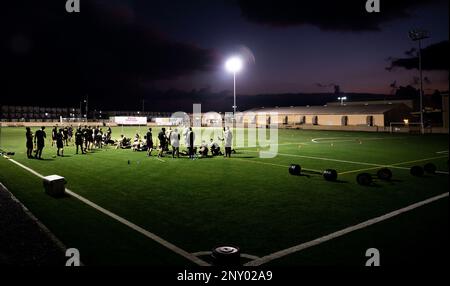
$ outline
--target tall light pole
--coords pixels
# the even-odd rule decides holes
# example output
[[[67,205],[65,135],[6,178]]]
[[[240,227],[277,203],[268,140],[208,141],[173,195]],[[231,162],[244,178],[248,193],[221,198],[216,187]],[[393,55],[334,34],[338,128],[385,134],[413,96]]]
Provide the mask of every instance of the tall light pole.
[[[235,118],[236,108],[237,108],[236,101],[236,73],[240,71],[242,68],[242,61],[239,57],[235,56],[233,56],[227,60],[225,64],[225,68],[230,72],[233,73],[233,93],[234,97],[233,112],[233,119]]]
[[[338,100],[340,100],[340,105],[344,105],[344,101],[348,99],[347,98],[346,96],[342,97],[338,97]]]
[[[419,48],[418,52],[419,68],[420,91],[420,118],[421,132],[423,135],[424,131],[423,112],[423,89],[422,68],[421,47],[421,40],[428,38],[429,38],[428,33],[427,31],[421,30],[412,30],[410,31],[409,32],[409,36],[411,40],[416,41],[418,42],[418,46]]]

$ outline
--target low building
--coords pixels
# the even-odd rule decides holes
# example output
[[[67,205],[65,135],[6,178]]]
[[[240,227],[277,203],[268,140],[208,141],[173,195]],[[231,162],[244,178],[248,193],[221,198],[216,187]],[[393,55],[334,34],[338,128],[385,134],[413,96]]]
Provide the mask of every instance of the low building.
[[[243,116],[243,122],[247,124],[265,125],[269,124],[294,125],[301,125],[306,124],[313,125],[336,126],[381,126],[379,127],[389,126],[391,122],[403,122],[404,119],[410,119],[411,108],[404,104],[371,104],[369,105],[322,106],[286,107],[264,108],[257,108],[246,111]],[[278,115],[273,115],[275,113]]]

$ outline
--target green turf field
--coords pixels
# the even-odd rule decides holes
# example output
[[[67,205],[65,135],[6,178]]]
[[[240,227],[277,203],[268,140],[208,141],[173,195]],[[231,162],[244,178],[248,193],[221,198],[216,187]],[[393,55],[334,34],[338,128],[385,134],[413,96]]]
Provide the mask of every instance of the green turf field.
[[[65,158],[55,157],[56,149],[47,142],[41,161],[26,159],[24,128],[2,128],[1,149],[17,153],[11,158],[43,175],[59,174],[68,180],[67,188],[100,206],[158,236],[189,253],[209,251],[215,246],[225,244],[238,245],[243,253],[260,257],[297,245],[446,192],[448,188],[448,135],[426,135],[290,130],[278,130],[278,156],[265,160],[258,157],[259,147],[237,148],[231,159],[219,157],[194,160],[147,157],[145,153],[109,148],[94,150],[86,155],[75,155],[74,146],[65,148]],[[44,194],[41,179],[4,158],[0,158],[0,181],[40,219],[66,246],[79,248],[83,263],[87,265],[193,265],[194,263],[145,236],[118,222],[73,197],[56,199]],[[436,249],[432,244],[448,241],[448,197],[394,218],[311,248],[272,261],[267,265],[364,265],[366,249],[372,247],[380,249],[382,264],[412,263],[411,257],[434,257]],[[389,182],[376,181],[374,185],[367,187],[359,186],[355,180],[357,174],[364,171],[374,173],[384,165],[392,166],[393,180]],[[293,163],[300,164],[302,168],[314,170],[336,169],[339,174],[337,182],[327,182],[319,175],[292,176],[288,172],[288,166]],[[442,173],[415,178],[409,174],[409,167],[433,162]],[[136,127],[127,127],[122,131],[130,138],[136,131]],[[118,138],[122,128],[113,128],[113,138]],[[153,135],[157,134],[158,128],[154,128]],[[208,262],[208,257],[198,256]],[[48,127],[47,136],[52,132]]]

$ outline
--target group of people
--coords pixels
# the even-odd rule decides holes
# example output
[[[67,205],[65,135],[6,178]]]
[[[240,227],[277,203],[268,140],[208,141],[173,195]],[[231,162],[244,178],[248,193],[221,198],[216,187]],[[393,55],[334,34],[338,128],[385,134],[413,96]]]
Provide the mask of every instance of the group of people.
[[[203,157],[208,157],[210,151],[212,156],[222,155],[219,144],[211,138],[209,143],[207,143],[203,140],[199,148],[195,147],[195,133],[192,129],[192,127],[185,127],[181,135],[176,127],[173,131],[170,127],[166,132],[166,128],[162,128],[158,135],[158,139],[160,144],[159,148],[158,157],[163,157],[165,152],[170,152],[168,144],[172,146],[172,157],[175,158],[180,156],[180,141],[182,136],[184,139],[184,144],[188,151],[181,154],[188,156],[191,160],[197,158],[198,156]],[[224,138],[218,138],[219,140],[224,141],[225,153],[225,157],[231,157],[232,147],[232,133],[228,126],[223,129]],[[153,143],[151,140],[148,153],[149,157],[153,148]],[[151,138],[151,128],[149,128],[149,132],[147,134],[147,138]],[[199,154],[197,156],[197,149]]]
[[[79,149],[83,155],[88,151],[94,148],[103,148],[103,146],[114,143],[111,138],[112,130],[109,126],[106,132],[103,132],[103,129],[98,126],[92,127],[85,125],[84,128],[79,127],[76,132],[75,135],[76,154],[79,154]]]
[[[93,148],[102,148],[104,144],[109,144],[114,142],[111,139],[112,129],[108,127],[107,131],[103,132],[99,126],[93,127],[95,128],[86,125],[83,129],[81,126],[76,129],[75,134],[73,134],[74,128],[70,126],[58,129],[58,126],[54,126],[52,130],[51,146],[56,146],[57,150],[57,156],[64,156],[64,147],[69,145],[72,141],[73,136],[75,137],[76,155],[80,152],[84,154]],[[42,152],[45,145],[45,140],[47,137],[45,130],[45,126],[43,126],[33,134],[30,127],[26,127],[26,139],[27,157],[30,158],[42,159]],[[35,155],[33,155],[33,147]]]
[[[130,149],[134,151],[146,151],[148,156],[152,156],[152,153],[155,149],[158,158],[163,157],[167,154],[171,154],[173,159],[174,157],[180,158],[180,154],[188,156],[190,159],[194,159],[198,157],[208,157],[210,152],[212,157],[213,156],[223,155],[219,145],[212,137],[209,143],[202,141],[202,142],[198,149],[195,145],[195,133],[192,129],[192,127],[187,127],[180,133],[177,128],[170,128],[167,130],[163,127],[157,135],[159,145],[155,145],[153,141],[153,132],[151,127],[142,138],[137,132],[133,139],[127,137],[122,134],[116,145],[116,149]],[[224,141],[225,153],[225,157],[231,157],[232,147],[232,133],[228,126],[224,128],[223,138],[218,138],[219,140]],[[180,152],[180,145],[183,137],[185,147],[188,150]]]
[[[159,146],[154,146],[152,129],[150,127],[142,139],[138,132],[134,137],[133,141],[121,134],[120,139],[115,141],[111,139],[112,130],[109,126],[105,132],[99,126],[93,127],[87,125],[82,128],[80,125],[76,130],[71,126],[60,128],[54,126],[52,130],[52,146],[56,146],[57,150],[57,156],[64,156],[64,147],[69,145],[72,141],[73,137],[75,138],[76,154],[85,154],[94,148],[101,148],[105,145],[112,144],[121,149],[131,149],[134,151],[146,151],[148,156],[152,156],[153,150],[157,151],[158,158],[170,153],[173,158],[185,155],[192,159],[199,157],[208,157],[210,152],[212,156],[224,155],[224,157],[231,157],[232,149],[233,134],[229,127],[224,127],[222,138],[218,137],[218,140],[223,141],[225,154],[223,154],[218,143],[211,137],[209,144],[203,140],[198,148],[195,145],[195,133],[191,127],[186,127],[180,134],[177,128],[167,130],[163,126],[157,136]],[[42,159],[42,151],[45,145],[45,140],[46,136],[45,127],[41,127],[34,135],[29,127],[26,127],[26,138],[27,158],[33,158]],[[180,141],[183,138],[186,151],[180,152]],[[33,157],[33,146],[35,154]]]

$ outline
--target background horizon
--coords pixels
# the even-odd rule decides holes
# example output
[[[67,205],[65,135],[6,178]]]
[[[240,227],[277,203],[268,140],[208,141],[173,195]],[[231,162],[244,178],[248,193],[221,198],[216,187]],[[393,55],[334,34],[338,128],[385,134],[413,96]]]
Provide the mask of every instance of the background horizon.
[[[7,31],[1,38],[0,52],[4,77],[0,88],[1,104],[28,105],[77,106],[88,94],[90,109],[142,109],[143,99],[146,110],[159,109],[175,110],[191,108],[192,103],[203,103],[221,110],[231,108],[232,76],[223,69],[224,60],[230,55],[240,54],[246,62],[243,70],[237,76],[238,110],[250,105],[292,105],[328,102],[332,94],[377,94],[394,96],[401,87],[411,86],[418,89],[417,44],[408,38],[408,30],[418,28],[429,30],[431,38],[423,40],[424,92],[429,95],[436,90],[448,91],[448,1],[403,0],[392,3],[381,1],[381,13],[366,13],[364,0],[353,0],[342,3],[334,1],[315,1],[311,3],[299,3],[295,1],[252,1],[248,0],[222,1],[181,1],[103,0],[81,1],[81,12],[68,14],[60,2],[20,0],[6,3],[5,16],[0,20]],[[261,102],[261,95],[280,95],[265,98],[267,102]],[[298,98],[297,94],[308,94],[311,98]]]

